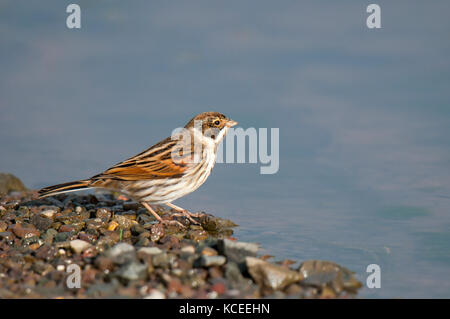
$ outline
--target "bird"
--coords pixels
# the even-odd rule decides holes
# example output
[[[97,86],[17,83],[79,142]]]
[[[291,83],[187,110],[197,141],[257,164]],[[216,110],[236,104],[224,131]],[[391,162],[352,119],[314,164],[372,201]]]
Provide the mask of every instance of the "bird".
[[[152,206],[164,204],[175,210],[176,214],[184,216],[194,223],[198,223],[192,218],[200,216],[172,203],[174,201],[194,191],[202,185],[209,176],[215,164],[218,147],[230,128],[239,123],[218,112],[203,112],[192,118],[181,130],[140,153],[121,162],[90,178],[55,185],[43,188],[38,191],[39,199],[63,193],[89,189],[103,189],[120,193],[143,205],[160,223],[165,225],[174,224],[184,228],[182,224],[174,220],[163,220],[155,211]]]

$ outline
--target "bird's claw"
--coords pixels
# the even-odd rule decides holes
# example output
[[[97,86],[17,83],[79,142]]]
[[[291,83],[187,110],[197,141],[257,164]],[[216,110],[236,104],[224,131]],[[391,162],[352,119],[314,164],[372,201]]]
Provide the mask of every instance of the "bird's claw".
[[[178,213],[173,213],[172,216],[180,216],[185,217],[192,223],[198,225],[200,225],[200,223],[192,218],[194,217],[198,218],[199,217],[198,214],[191,213],[186,210],[185,210]]]
[[[187,228],[186,227],[178,221],[174,220],[161,220],[160,222],[164,225],[168,226],[169,225],[174,225],[179,227],[183,229]]]

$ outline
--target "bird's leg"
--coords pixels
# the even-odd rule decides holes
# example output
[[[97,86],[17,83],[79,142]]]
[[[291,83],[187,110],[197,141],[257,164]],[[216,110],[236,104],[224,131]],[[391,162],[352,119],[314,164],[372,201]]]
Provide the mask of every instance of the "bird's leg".
[[[185,226],[180,223],[180,222],[172,220],[171,221],[165,220],[162,219],[152,208],[149,204],[145,202],[141,202],[142,205],[158,220],[161,224],[174,225],[180,226],[181,228],[185,228]]]
[[[195,224],[199,224],[200,223],[196,221],[192,218],[195,217],[197,218],[201,216],[201,214],[197,213],[192,213],[182,208],[171,203],[166,203],[166,205],[181,213],[181,217],[182,216],[186,217],[188,219],[193,223]],[[180,214],[174,214],[175,216],[179,216]]]

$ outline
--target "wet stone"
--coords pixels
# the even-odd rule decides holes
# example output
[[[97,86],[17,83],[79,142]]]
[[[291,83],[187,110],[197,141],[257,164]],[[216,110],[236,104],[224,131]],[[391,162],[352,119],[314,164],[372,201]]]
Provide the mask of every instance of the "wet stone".
[[[122,229],[129,229],[134,225],[133,220],[121,215],[118,215],[114,216],[113,220],[118,223],[118,227]]]
[[[198,242],[204,240],[208,238],[208,234],[205,230],[201,229],[199,229],[189,230],[186,236],[186,238],[193,240],[193,241]]]
[[[106,222],[111,218],[111,213],[109,209],[105,208],[98,208],[96,212],[96,218],[99,218]]]
[[[39,237],[40,236],[40,232],[36,229],[34,225],[26,223],[22,223],[20,224],[15,224],[10,226],[11,229],[13,233],[17,236],[21,238],[27,238],[35,236]]]
[[[29,246],[34,244],[39,243],[39,237],[35,236],[33,236],[31,237],[23,238],[22,241],[22,246]],[[33,247],[35,247],[37,248],[35,244]]]
[[[194,267],[203,267],[220,266],[226,263],[226,258],[223,256],[214,256],[202,255],[201,257],[197,259],[194,263]]]
[[[217,249],[220,254],[226,256],[230,260],[235,262],[240,263],[244,262],[247,256],[254,257],[256,256],[259,248],[257,244],[252,243],[240,242],[235,242],[228,239],[224,239],[217,242]]]
[[[152,259],[152,263],[154,267],[166,268],[173,262],[175,258],[176,257],[171,254],[168,254],[164,252],[159,254],[154,255]]]
[[[207,246],[205,247],[201,250],[201,255],[208,256],[214,256],[218,255],[218,252],[214,249],[210,247]]]
[[[43,231],[47,231],[45,230],[49,229],[53,222],[52,220],[46,217],[42,217],[41,215],[35,215],[31,218],[31,222],[38,230]]]
[[[354,276],[354,274],[346,268],[332,262],[316,260],[310,260],[302,263],[298,270],[304,278],[303,283],[309,285],[321,287],[328,287],[334,290],[336,294],[339,294],[344,291],[354,295],[362,285]]]
[[[124,210],[121,205],[120,208],[121,213],[117,213],[133,221],[136,221],[137,217],[135,211],[131,210]]]
[[[137,222],[142,225],[147,229],[153,225],[156,221],[157,220],[153,217],[155,216],[150,216],[145,213],[141,214],[140,213],[137,217]]]
[[[97,218],[93,219],[90,219],[86,221],[86,225],[87,229],[94,229],[96,230],[103,226],[104,226],[104,224],[101,219]]]
[[[149,294],[144,297],[144,299],[164,299],[167,297],[162,292],[156,289],[152,289],[149,293]]]
[[[182,248],[181,249],[182,252],[187,253],[194,254],[195,252],[195,247],[191,245],[187,245],[189,246],[185,246]]]
[[[70,231],[68,232],[61,232],[57,233],[54,237],[54,241],[57,242],[62,242],[73,239],[74,236],[75,238],[74,232]]]
[[[2,231],[4,232],[0,232],[0,240],[4,239],[9,242],[13,240],[14,239],[14,235],[11,232],[7,231]]]
[[[275,290],[282,289],[291,284],[301,281],[303,277],[300,273],[281,266],[270,263],[257,258],[251,257],[245,257],[246,264],[249,274],[251,275],[255,282],[262,286]]]
[[[62,225],[58,230],[58,232],[73,232],[75,231],[75,227],[74,227],[70,225]]]
[[[116,273],[117,276],[122,279],[128,281],[130,281],[142,279],[146,279],[147,275],[147,266],[143,264],[136,262],[131,262],[122,266]]]
[[[235,262],[228,262],[225,266],[225,273],[224,271],[225,276],[232,287],[238,287],[244,284],[245,283],[245,279],[242,274],[238,266]]]
[[[150,244],[150,240],[147,238],[138,238],[140,239],[136,242],[135,246],[140,247],[145,247],[149,245]]]
[[[76,239],[77,240],[73,240],[70,242],[70,246],[75,253],[79,254],[86,250],[87,248],[91,247],[91,244],[87,242],[82,240]]]
[[[53,219],[58,212],[60,211],[58,207],[46,207],[40,212],[40,216],[50,219]]]
[[[91,245],[87,248],[83,250],[81,256],[84,258],[92,258],[96,256],[97,256],[98,252],[96,248]]]
[[[40,260],[38,260],[32,264],[32,270],[38,274],[42,276],[46,276],[49,273],[54,270],[53,266],[52,266],[49,264],[47,264]]]
[[[215,266],[208,268],[209,276],[212,279],[223,279],[223,274],[224,276],[223,270],[222,272],[221,267]]]
[[[124,240],[128,239],[132,237],[132,234],[130,230],[128,229],[126,230],[120,230],[121,232],[121,239]]]
[[[17,211],[16,215],[23,218],[30,218],[30,211],[29,207],[25,206],[20,206]]]
[[[114,263],[113,259],[104,256],[100,256],[95,259],[95,264],[97,268],[101,271],[106,271],[104,270],[111,271],[114,269]]]
[[[291,295],[295,295],[298,297],[302,297],[304,290],[299,284],[290,284],[285,290],[286,294]]]
[[[112,259],[115,263],[120,264],[124,264],[128,262],[133,261],[136,259],[136,252],[135,247],[131,245],[126,243],[120,243],[118,244],[117,244],[106,252],[106,256]]]
[[[122,205],[124,210],[128,211],[129,210],[136,211],[140,208],[140,204],[135,202],[124,202]]]
[[[66,252],[61,251],[61,249],[65,249],[70,248],[70,241],[59,241],[61,242],[56,242],[54,243],[54,247],[58,249],[58,254],[63,253],[63,254]]]
[[[138,236],[142,233],[146,232],[145,228],[142,225],[138,224],[134,224],[131,228],[132,235],[137,236]]]
[[[219,282],[212,285],[210,289],[215,292],[219,295],[221,295],[225,293],[226,291],[226,286],[224,282]]]
[[[111,221],[111,223],[110,221],[107,227],[107,230],[112,231],[114,231],[119,225],[120,224],[115,221]]]
[[[46,201],[52,205],[58,208],[59,209],[63,208],[64,206],[64,204],[59,200],[53,197],[49,197],[45,198],[45,200]]]
[[[165,235],[165,233],[163,225],[159,224],[154,224],[150,229],[151,236],[150,238],[152,242],[156,242]]]
[[[86,292],[87,295],[91,297],[99,298],[103,298],[114,295],[116,291],[118,285],[114,282],[112,283],[97,283],[93,285],[89,286],[89,287]]]
[[[237,226],[239,226],[231,221],[232,220],[223,219],[209,215],[205,214],[202,214],[199,219],[201,224],[203,228],[204,229],[208,231],[220,231],[227,228],[232,228]]]
[[[9,225],[5,222],[4,221],[0,221],[0,232],[5,232],[7,230],[8,226]]]
[[[138,250],[138,254],[142,254],[153,255],[161,254],[163,251],[157,247],[143,247]]]
[[[83,240],[92,244],[97,240],[97,236],[92,234],[86,233],[79,233],[78,235],[79,239]]]
[[[85,222],[81,221],[76,221],[78,222],[75,222],[69,225],[71,226],[75,229],[73,230],[78,233],[79,232],[83,229],[84,229],[85,225]]]

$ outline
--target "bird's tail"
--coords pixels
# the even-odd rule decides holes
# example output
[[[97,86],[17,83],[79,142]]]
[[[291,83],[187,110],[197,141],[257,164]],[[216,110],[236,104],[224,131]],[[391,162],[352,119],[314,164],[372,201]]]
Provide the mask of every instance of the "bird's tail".
[[[90,180],[79,180],[81,181],[77,181],[60,184],[52,186],[46,187],[38,191],[39,195],[39,198],[42,198],[59,194],[63,193],[76,191],[91,188],[89,185],[90,185]]]

